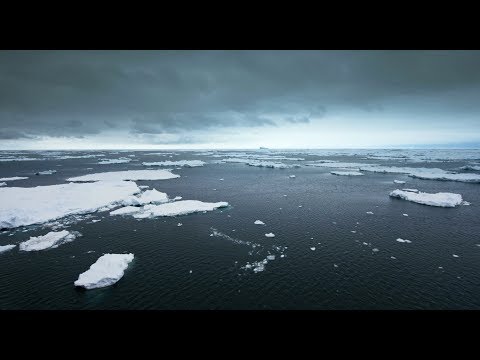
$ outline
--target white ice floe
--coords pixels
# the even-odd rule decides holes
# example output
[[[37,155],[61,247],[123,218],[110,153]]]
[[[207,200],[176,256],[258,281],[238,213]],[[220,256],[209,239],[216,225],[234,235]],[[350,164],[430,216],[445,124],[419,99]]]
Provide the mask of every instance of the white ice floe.
[[[256,220],[254,223],[254,224],[259,225],[265,225],[265,223],[264,222],[260,220]]]
[[[6,178],[0,178],[0,181],[4,182],[7,181],[12,181],[28,179],[28,177],[10,177]]]
[[[12,187],[0,188],[0,228],[12,228],[51,221],[70,215],[92,213],[104,207],[121,205],[123,201],[141,191],[134,182],[112,181],[83,184],[74,183],[26,188]]]
[[[122,158],[114,159],[102,159],[97,163],[100,164],[106,165],[113,164],[117,164],[128,163],[132,161],[132,159],[124,157],[120,157]]]
[[[369,211],[365,213],[369,214],[375,214],[373,212]]]
[[[451,255],[456,258],[460,257],[459,256],[455,254]]]
[[[125,270],[127,269],[130,262],[134,259],[134,255],[130,253],[131,254],[104,254],[85,272],[79,275],[78,279],[74,283],[75,286],[83,287],[87,289],[91,289],[104,287],[112,285],[119,281],[124,275]]]
[[[406,217],[410,216],[409,215],[405,213],[401,214]]]
[[[396,241],[402,243],[411,243],[412,241],[405,239],[397,238]]]
[[[178,201],[166,203],[159,205],[146,205],[142,207],[138,207],[130,206],[116,210],[110,213],[110,215],[133,215],[133,217],[138,219],[165,216],[173,216],[184,215],[197,212],[205,212],[228,206],[228,202],[221,202],[211,203],[194,200],[181,200],[183,201]]]
[[[51,175],[57,172],[57,170],[44,170],[46,171],[41,171],[34,174],[36,175]]]
[[[310,247],[311,250],[314,251],[316,250],[316,247]]]
[[[266,234],[265,235],[265,236],[271,238],[272,238],[276,236],[272,233],[268,233]]]
[[[164,203],[169,201],[169,199],[166,193],[160,192],[155,189],[151,189],[153,190],[147,190],[142,193],[138,196],[138,205],[143,205],[151,203],[153,204]]]
[[[197,167],[204,166],[206,163],[204,161],[198,160],[181,160],[179,161],[171,161],[151,162],[143,162],[142,164],[145,166],[174,166],[193,167]]]
[[[295,178],[297,176],[293,175],[288,176],[291,178]]]
[[[275,260],[275,255],[268,255],[267,257],[267,261],[268,260],[270,261]]]
[[[417,193],[420,191],[417,189],[402,189],[402,191],[413,192],[413,193]]]
[[[181,227],[183,224],[179,222],[177,225],[177,227]]]
[[[393,182],[397,184],[404,184],[407,182],[399,180],[394,180]]]
[[[173,201],[182,200],[182,197],[181,196],[177,196],[173,198]]]
[[[454,207],[462,203],[462,197],[460,194],[450,193],[426,193],[420,192],[416,193],[400,190],[398,189],[391,192],[390,195],[392,197],[398,198],[417,203],[431,206],[444,207]]]
[[[363,173],[356,171],[331,171],[330,173],[334,175],[341,176],[360,176],[364,175]]]
[[[107,172],[90,174],[76,177],[68,178],[67,181],[81,182],[100,181],[115,181],[126,180],[130,181],[141,180],[164,180],[176,178],[180,177],[180,175],[174,174],[169,171],[170,170],[164,169],[166,170],[131,170],[125,171]]]
[[[0,187],[5,186],[8,184],[5,182],[0,182]]]
[[[373,248],[372,251],[372,252],[376,252],[381,251],[377,248]]]
[[[81,236],[81,234],[77,232],[70,232],[66,230],[56,232],[50,232],[45,235],[36,237],[32,237],[27,241],[20,243],[19,247],[21,251],[37,251],[46,249],[51,248],[55,248],[62,244],[73,241],[77,237]]]
[[[2,253],[10,250],[16,247],[16,245],[10,244],[8,245],[4,245],[0,246],[0,253]]]

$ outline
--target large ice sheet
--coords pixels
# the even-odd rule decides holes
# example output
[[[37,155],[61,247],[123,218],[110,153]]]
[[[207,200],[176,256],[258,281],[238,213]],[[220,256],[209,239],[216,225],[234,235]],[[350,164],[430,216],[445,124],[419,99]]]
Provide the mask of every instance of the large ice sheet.
[[[74,283],[75,286],[82,287],[89,289],[100,288],[112,285],[119,281],[124,275],[125,270],[127,269],[130,262],[134,259],[134,255],[130,253],[131,254],[104,254],[93,264],[92,264],[88,270],[80,274],[78,278]]]
[[[396,189],[390,193],[390,196],[421,204],[432,206],[443,207],[454,207],[462,204],[462,197],[460,194],[450,193],[435,193],[413,192]]]
[[[164,180],[176,178],[180,177],[180,175],[174,174],[169,171],[171,170],[164,169],[160,170],[133,170],[121,171],[109,172],[97,173],[81,176],[69,178],[68,177],[67,181],[83,182],[98,181],[113,181],[128,180],[132,181],[139,180]]]
[[[134,182],[114,181],[83,184],[70,183],[58,185],[40,186],[29,188],[12,187],[0,188],[0,228],[12,228],[51,221],[73,214],[84,214],[94,212],[103,207],[111,205],[120,204],[131,196],[141,191]]]

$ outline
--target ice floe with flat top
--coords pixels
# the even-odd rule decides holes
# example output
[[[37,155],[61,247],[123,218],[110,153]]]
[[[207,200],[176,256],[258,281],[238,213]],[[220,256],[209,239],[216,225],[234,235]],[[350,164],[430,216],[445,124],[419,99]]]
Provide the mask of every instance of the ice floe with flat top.
[[[42,236],[32,237],[27,241],[20,243],[19,247],[21,251],[35,251],[44,250],[50,248],[55,248],[62,244],[73,241],[78,237],[82,235],[77,232],[70,232],[66,230],[62,231],[56,232],[54,231]]]
[[[40,171],[34,174],[37,175],[51,175],[57,172],[57,170],[47,170],[43,171]]]
[[[143,162],[142,164],[145,166],[174,166],[193,167],[197,167],[204,166],[206,163],[204,161],[198,160],[181,160],[179,161],[171,161],[151,162]]]
[[[407,182],[399,180],[397,180],[392,181],[396,184],[404,184]]]
[[[334,175],[341,176],[360,176],[364,175],[363,173],[355,171],[331,171],[330,173]]]
[[[4,245],[0,246],[0,253],[2,253],[10,250],[16,247],[16,245],[10,244],[8,245]]]
[[[160,192],[155,189],[151,190],[147,190],[135,196],[131,196],[125,199],[120,202],[124,205],[130,206],[134,206],[150,204],[155,204],[164,203],[170,201],[166,193]]]
[[[281,169],[285,169],[294,167],[298,167],[300,165],[288,165],[283,163],[277,162],[272,162],[256,160],[237,158],[226,158],[228,159],[223,159],[218,162],[221,163],[243,163],[249,166],[261,167],[274,168]]]
[[[271,238],[272,238],[276,236],[272,233],[268,233],[266,234],[265,235],[265,236]]]
[[[124,201],[141,191],[134,182],[112,181],[83,184],[73,183],[56,185],[40,186],[29,188],[12,187],[0,188],[0,229],[31,225],[59,219],[69,215],[93,213],[104,207],[121,205]]]
[[[81,182],[100,181],[118,181],[123,180],[127,181],[144,180],[164,180],[176,178],[180,178],[180,175],[174,174],[169,171],[171,170],[163,169],[161,170],[131,170],[123,171],[107,172],[90,174],[82,176],[68,178],[67,181]]]
[[[102,159],[97,163],[103,165],[113,164],[117,164],[128,163],[132,161],[132,159],[124,157],[120,157],[122,158],[114,159]]]
[[[411,243],[412,241],[405,239],[397,238],[396,241],[402,243]]]
[[[134,259],[134,255],[130,253],[131,254],[105,254],[98,258],[96,262],[90,266],[88,270],[80,274],[78,278],[74,283],[75,286],[82,287],[89,289],[100,288],[112,285],[118,282],[124,275],[125,270],[127,269],[130,263]]]
[[[27,177],[7,177],[5,178],[0,178],[0,181],[4,182],[7,181],[11,181],[24,180],[29,178]]]
[[[265,223],[264,222],[260,220],[256,220],[254,223],[254,224],[259,225],[265,225]]]
[[[416,193],[414,192],[404,191],[397,189],[390,193],[390,196],[393,197],[413,202],[425,205],[441,207],[454,207],[462,204],[462,197],[460,194],[450,193],[428,193],[420,192]]]

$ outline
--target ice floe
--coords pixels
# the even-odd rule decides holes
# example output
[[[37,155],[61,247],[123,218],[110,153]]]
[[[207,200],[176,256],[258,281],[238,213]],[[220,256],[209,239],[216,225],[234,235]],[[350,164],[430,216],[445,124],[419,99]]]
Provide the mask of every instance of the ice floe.
[[[405,213],[401,214],[406,217],[410,216],[409,215]]]
[[[0,181],[5,182],[5,181],[9,181],[24,180],[29,178],[27,177],[7,177],[5,178],[0,178]]]
[[[407,182],[399,180],[397,180],[392,181],[396,184],[404,184]]]
[[[480,171],[480,165],[467,165],[459,168],[461,169],[459,170],[474,171]]]
[[[0,182],[0,187],[5,186],[8,184],[5,182]]]
[[[298,165],[288,165],[283,163],[277,162],[272,162],[256,160],[237,158],[226,158],[228,159],[223,159],[218,162],[221,163],[243,163],[250,166],[261,167],[273,168],[282,169],[290,168],[294,167],[298,167]]]
[[[405,239],[397,238],[396,241],[402,243],[411,243],[412,241]]]
[[[89,269],[83,273],[79,275],[78,279],[74,282],[75,286],[83,287],[87,289],[91,289],[104,287],[112,285],[119,281],[124,275],[125,270],[127,269],[130,262],[134,259],[134,255],[130,253],[131,254],[103,254],[95,263],[91,265]]]
[[[311,250],[314,251],[316,250],[316,247],[310,247]]]
[[[164,170],[133,170],[110,172],[97,173],[81,176],[69,178],[68,177],[67,181],[79,182],[102,181],[116,181],[123,180],[127,181],[144,180],[164,180],[176,178],[181,176],[170,172],[171,171],[166,169]]]
[[[116,215],[131,215],[142,211],[143,210],[141,207],[133,206],[127,206],[120,208],[109,213],[113,216]]]
[[[428,193],[420,192],[416,193],[397,189],[390,193],[391,197],[399,198],[405,200],[425,205],[441,207],[454,207],[460,205],[462,202],[462,197],[460,194],[450,193]]]
[[[34,174],[36,175],[51,175],[57,172],[57,170],[44,170],[46,171],[41,171]]]
[[[35,251],[44,250],[50,248],[55,248],[62,244],[73,241],[73,240],[78,237],[82,235],[77,232],[70,232],[66,230],[56,232],[50,232],[45,235],[36,237],[32,237],[27,241],[23,242],[19,244],[19,249],[22,251]]]
[[[122,158],[114,159],[102,159],[97,163],[102,165],[117,164],[128,163],[132,161],[132,159],[124,157],[120,157]]]
[[[360,176],[364,175],[363,173],[356,171],[331,171],[330,173],[334,175],[343,176]]]
[[[1,245],[0,248],[0,253],[2,253],[10,250],[16,247],[16,245],[10,244],[6,245]]]
[[[204,166],[206,163],[204,161],[198,160],[181,160],[179,161],[171,161],[151,162],[143,162],[142,164],[145,166],[174,166],[193,167],[197,167]]]
[[[104,207],[119,205],[125,200],[141,191],[134,182],[114,181],[83,184],[74,183],[26,188],[12,187],[0,188],[0,228],[12,228],[51,221],[70,215],[92,213]]]
[[[295,178],[297,176],[293,175],[290,175],[289,178]]]
[[[272,233],[268,233],[266,234],[265,235],[265,236],[271,238],[272,238],[276,236]]]
[[[256,220],[254,223],[254,224],[259,225],[265,225],[265,223],[264,222],[260,220]]]
[[[369,214],[375,214],[373,212],[369,211],[365,213]]]

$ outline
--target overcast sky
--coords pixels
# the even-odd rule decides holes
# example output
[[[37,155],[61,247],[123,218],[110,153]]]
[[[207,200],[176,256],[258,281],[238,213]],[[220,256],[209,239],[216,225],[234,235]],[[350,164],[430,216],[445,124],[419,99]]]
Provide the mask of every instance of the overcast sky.
[[[27,148],[256,148],[260,146],[276,148],[333,148],[421,146],[480,146],[480,51],[0,51],[0,149]]]

